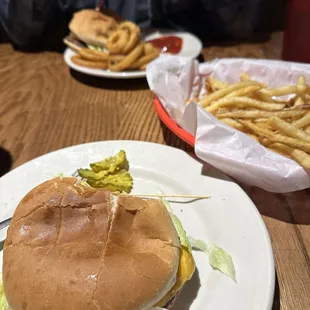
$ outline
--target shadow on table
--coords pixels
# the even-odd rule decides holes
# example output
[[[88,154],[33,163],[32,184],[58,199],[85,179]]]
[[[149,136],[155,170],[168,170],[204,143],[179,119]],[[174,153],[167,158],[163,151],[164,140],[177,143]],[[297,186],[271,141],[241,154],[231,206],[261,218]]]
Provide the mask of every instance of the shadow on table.
[[[168,128],[167,128],[163,122],[161,122],[161,127],[163,132],[163,136],[166,143],[169,146],[181,149],[187,152],[192,157],[203,165],[201,172],[202,175],[207,176],[218,179],[224,180],[229,182],[233,181],[223,173],[221,172],[217,169],[210,165],[206,163],[195,155],[194,148],[185,142],[177,136]]]
[[[287,223],[309,225],[310,223],[310,189],[290,193],[280,194],[271,193],[255,187],[251,187],[247,185],[241,184],[240,185],[250,197],[258,209],[261,214],[269,217],[274,218]]]
[[[0,241],[0,251],[2,251],[4,247],[5,240],[1,240],[3,241]]]
[[[179,297],[177,298],[174,306],[173,309],[184,310],[189,310],[191,305],[196,298],[201,285],[200,280],[199,273],[197,269],[196,270],[194,274],[193,273],[192,279],[185,284],[184,287],[181,292]]]
[[[203,166],[201,171],[201,175],[210,177],[229,182],[235,182],[225,174],[219,170],[208,164],[197,158],[195,159],[199,161],[203,164]]]
[[[70,69],[71,76],[76,80],[81,83],[92,87],[105,89],[112,90],[142,90],[149,89],[148,83],[145,78],[131,79],[112,79],[92,76],[81,73],[74,70]]]
[[[4,175],[5,174],[10,171],[12,164],[12,158],[9,152],[6,150],[0,147],[0,177]]]
[[[275,291],[273,305],[272,310],[278,310],[282,309],[280,307],[280,290],[277,276],[276,274],[275,283]]]
[[[167,145],[173,147],[178,148],[190,153],[194,153],[194,148],[185,142],[177,136],[168,128],[167,128],[165,124],[161,121],[161,126],[164,140]]]
[[[290,193],[280,194],[271,193],[259,188],[239,183],[239,184],[252,200],[261,214],[287,223],[295,224],[310,225],[310,189]],[[238,182],[220,171],[219,170],[197,158],[193,151],[193,153],[189,155],[195,158],[195,159],[203,164],[201,173],[202,175],[230,182]]]

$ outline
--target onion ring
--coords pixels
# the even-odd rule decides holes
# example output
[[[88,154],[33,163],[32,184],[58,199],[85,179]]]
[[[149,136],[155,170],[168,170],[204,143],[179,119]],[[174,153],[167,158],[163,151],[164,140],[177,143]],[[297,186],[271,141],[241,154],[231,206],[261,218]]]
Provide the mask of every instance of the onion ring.
[[[128,30],[130,32],[137,32],[135,33],[140,34],[140,28],[134,23],[130,21],[125,21],[120,24],[119,23],[118,30],[121,29]]]
[[[118,54],[114,54],[109,56],[109,60],[117,62],[122,61],[124,58],[125,60],[126,55]]]
[[[76,55],[72,57],[71,56],[71,61],[75,64],[81,66],[92,68],[101,69],[107,69],[108,65],[107,61],[92,61],[83,59],[80,55]]]
[[[92,50],[87,48],[83,48],[78,51],[78,54],[84,59],[92,61],[107,61],[109,56],[108,53],[103,52],[99,51]]]
[[[140,43],[140,44],[135,47],[125,58],[118,63],[114,64],[113,63],[109,63],[109,69],[112,71],[117,71],[115,72],[123,71],[128,68],[140,57],[143,52],[143,44]]]
[[[125,59],[126,55],[118,55],[114,54],[116,55],[110,55],[108,62],[108,66],[110,69],[111,65],[119,64],[118,63]]]
[[[125,48],[126,45],[129,37],[129,33],[127,31],[123,30],[120,29],[115,32],[108,38],[106,46],[110,53],[115,54],[122,53]]]
[[[138,26],[132,22],[128,21],[121,23],[119,27],[117,28],[120,30],[124,30],[128,32],[129,33],[129,37],[127,42],[126,40],[126,44],[122,52],[126,54],[130,52],[137,44],[140,38],[140,30]]]
[[[159,51],[153,51],[152,53],[144,56],[135,61],[129,68],[132,69],[137,69],[145,66],[150,62],[159,56]]]
[[[153,49],[157,49],[151,44],[153,43],[145,43],[144,46],[144,54],[146,55],[150,54],[155,50]]]

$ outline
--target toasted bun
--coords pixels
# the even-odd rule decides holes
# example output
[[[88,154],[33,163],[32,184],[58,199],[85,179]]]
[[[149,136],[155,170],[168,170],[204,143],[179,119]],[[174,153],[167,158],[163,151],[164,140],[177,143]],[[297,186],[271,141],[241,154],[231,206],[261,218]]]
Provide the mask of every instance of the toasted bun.
[[[145,310],[158,302],[171,288],[175,282],[180,256],[180,246],[178,237],[168,212],[159,200],[144,200],[128,196],[114,197],[109,191],[95,189],[81,185],[75,178],[56,178],[40,185],[28,193],[18,205],[11,222],[4,248],[3,277],[4,289],[8,302],[14,310],[71,309],[117,310],[121,309],[136,310]]]
[[[116,20],[112,17],[105,15],[100,12],[93,10],[89,9],[85,9],[75,13],[72,19],[69,24],[69,29],[77,38],[86,43],[91,44],[98,46],[104,47],[108,38],[115,30],[117,26]]]

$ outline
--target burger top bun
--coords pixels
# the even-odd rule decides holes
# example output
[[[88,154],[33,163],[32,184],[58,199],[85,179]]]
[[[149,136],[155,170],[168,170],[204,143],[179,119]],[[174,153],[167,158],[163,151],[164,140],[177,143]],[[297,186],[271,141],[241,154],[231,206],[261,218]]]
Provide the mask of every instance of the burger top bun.
[[[144,200],[130,196],[114,196],[108,190],[96,189],[82,185],[74,178],[55,178],[40,185],[29,192],[18,205],[11,222],[4,248],[3,281],[6,298],[13,310],[43,310],[47,309],[64,310],[78,309],[111,310],[132,310],[147,309],[157,303],[171,288],[175,282],[179,263],[180,249],[179,239],[168,212],[159,200]]]
[[[105,15],[98,11],[89,9],[84,9],[74,14],[72,19],[69,24],[69,29],[77,38],[86,43],[102,47],[104,47],[108,38],[111,34],[116,29],[117,25],[116,20],[112,17]]]

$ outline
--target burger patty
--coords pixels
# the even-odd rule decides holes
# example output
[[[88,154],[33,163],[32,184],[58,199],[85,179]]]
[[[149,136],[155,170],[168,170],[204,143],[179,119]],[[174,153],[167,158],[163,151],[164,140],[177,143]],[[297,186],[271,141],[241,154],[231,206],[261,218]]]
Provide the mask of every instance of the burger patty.
[[[171,310],[173,306],[175,301],[179,295],[181,290],[180,290],[164,307],[166,309]]]
[[[164,307],[165,308],[169,310],[171,310],[176,299],[176,296],[172,298]]]

